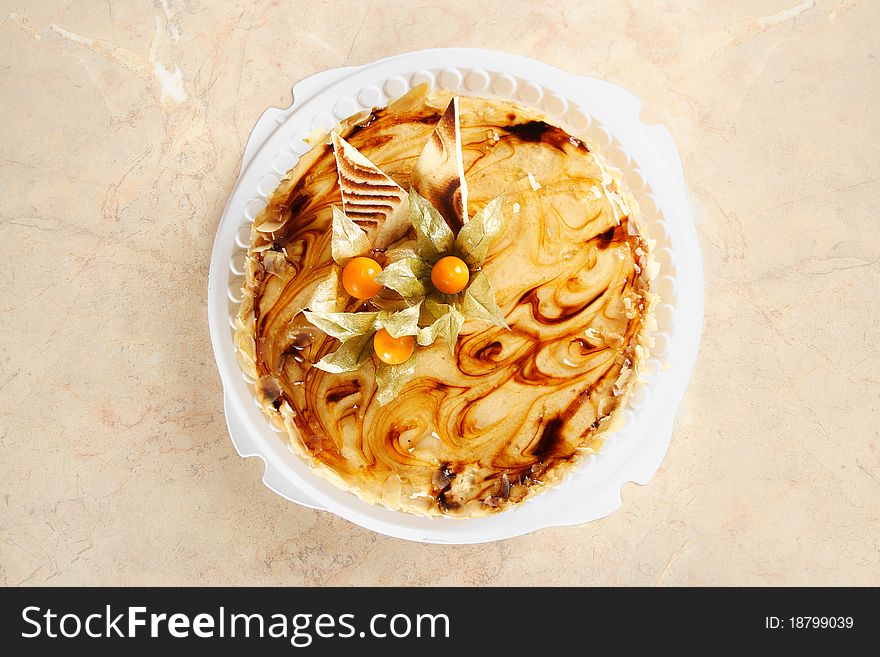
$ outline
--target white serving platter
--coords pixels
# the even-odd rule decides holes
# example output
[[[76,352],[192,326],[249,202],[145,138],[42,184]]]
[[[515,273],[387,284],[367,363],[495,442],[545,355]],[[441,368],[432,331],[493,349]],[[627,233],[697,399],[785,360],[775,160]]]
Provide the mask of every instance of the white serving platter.
[[[532,59],[492,50],[456,48],[410,52],[356,67],[337,68],[313,75],[294,85],[291,107],[267,109],[257,122],[244,151],[240,176],[227,202],[214,242],[208,284],[209,321],[213,346],[224,389],[226,420],[235,448],[242,457],[259,456],[265,463],[264,484],[281,496],[306,507],[328,511],[368,529],[402,539],[434,543],[463,544],[504,539],[548,527],[581,524],[608,515],[621,506],[620,487],[628,481],[646,485],[658,469],[669,445],[674,417],[688,383],[698,350],[703,314],[703,266],[679,156],[667,129],[640,122],[641,100],[618,86],[593,78],[571,74]],[[601,453],[583,460],[566,481],[502,513],[475,519],[425,518],[369,504],[315,474],[305,462],[290,451],[284,435],[279,435],[257,406],[251,380],[239,369],[234,352],[232,325],[240,300],[250,225],[284,175],[309,148],[304,139],[317,127],[329,128],[359,110],[384,105],[422,81],[464,95],[503,97],[542,111],[555,122],[586,141],[623,173],[624,183],[640,204],[640,227],[656,244],[654,254],[661,267],[653,289],[658,294],[656,343],[640,384],[623,413],[622,428],[608,438]]]

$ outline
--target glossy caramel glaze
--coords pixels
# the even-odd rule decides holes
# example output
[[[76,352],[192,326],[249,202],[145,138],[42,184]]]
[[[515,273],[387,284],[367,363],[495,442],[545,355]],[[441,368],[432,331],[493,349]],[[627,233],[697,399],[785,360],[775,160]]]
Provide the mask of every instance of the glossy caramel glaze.
[[[560,478],[581,455],[599,450],[602,434],[636,379],[634,368],[641,362],[650,307],[647,247],[636,228],[632,203],[586,145],[529,110],[499,101],[463,97],[460,102],[461,136],[471,215],[503,192],[505,225],[483,268],[491,280],[511,330],[476,322],[466,323],[453,356],[441,341],[419,350],[417,375],[392,404],[377,405],[371,363],[353,373],[329,374],[311,366],[339,344],[308,324],[299,312],[315,285],[330,272],[330,207],[342,204],[332,148],[322,143],[306,154],[288,175],[255,223],[245,293],[236,333],[241,365],[257,379],[257,395],[268,415],[288,430],[292,447],[324,475],[367,500],[418,513],[472,516],[500,510]],[[339,133],[402,187],[409,190],[412,167],[451,96],[415,90],[392,106],[341,124]],[[412,240],[412,233],[374,257],[384,266],[396,249]],[[350,301],[348,310],[364,307],[364,302]]]

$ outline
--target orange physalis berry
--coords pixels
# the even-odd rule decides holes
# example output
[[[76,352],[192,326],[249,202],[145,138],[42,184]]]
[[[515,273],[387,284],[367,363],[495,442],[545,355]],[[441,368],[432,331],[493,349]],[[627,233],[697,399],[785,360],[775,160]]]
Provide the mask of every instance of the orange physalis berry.
[[[395,365],[403,363],[409,359],[413,352],[415,345],[415,341],[414,336],[402,336],[398,338],[392,337],[383,327],[375,333],[373,340],[374,351],[380,360],[389,365]]]
[[[351,259],[344,267],[342,273],[342,284],[347,293],[357,299],[368,299],[376,295],[382,289],[382,285],[375,281],[375,277],[382,272],[382,267],[374,260],[368,257],[360,256]]]
[[[456,294],[465,288],[469,281],[470,274],[466,263],[461,259],[455,256],[445,256],[438,261],[433,267],[431,273],[431,279],[435,288],[442,293],[449,294]]]

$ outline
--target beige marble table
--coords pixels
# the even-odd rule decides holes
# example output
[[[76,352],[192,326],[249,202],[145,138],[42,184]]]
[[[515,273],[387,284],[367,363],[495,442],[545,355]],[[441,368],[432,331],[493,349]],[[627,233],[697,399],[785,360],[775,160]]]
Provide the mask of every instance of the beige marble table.
[[[880,240],[876,219],[880,188],[880,8],[876,2],[790,0],[623,2],[210,2],[206,0],[66,3],[0,1],[0,108],[0,261],[2,268],[0,362],[0,582],[8,585],[71,584],[880,584],[880,373]],[[453,547],[411,544],[373,534],[329,515],[288,504],[260,484],[261,464],[238,458],[228,438],[206,320],[206,278],[213,235],[252,125],[267,105],[287,106],[292,82],[322,69],[426,47],[458,45],[504,49],[621,84],[643,98],[645,117],[668,126],[681,151],[699,222],[706,272],[706,315],[701,353],[665,462],[649,486],[625,486],[623,509],[605,520],[488,545]]]

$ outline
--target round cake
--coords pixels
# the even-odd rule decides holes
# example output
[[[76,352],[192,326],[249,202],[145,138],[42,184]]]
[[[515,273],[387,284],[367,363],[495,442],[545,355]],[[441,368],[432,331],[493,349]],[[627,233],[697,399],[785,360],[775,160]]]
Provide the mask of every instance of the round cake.
[[[235,341],[240,364],[254,379],[256,399],[296,452],[320,474],[366,501],[417,514],[471,517],[504,510],[562,479],[584,455],[596,453],[635,384],[650,341],[653,267],[649,245],[638,230],[635,203],[594,150],[535,111],[503,100],[456,96],[421,85],[385,108],[361,113],[312,138],[314,145],[286,176],[254,223]]]

